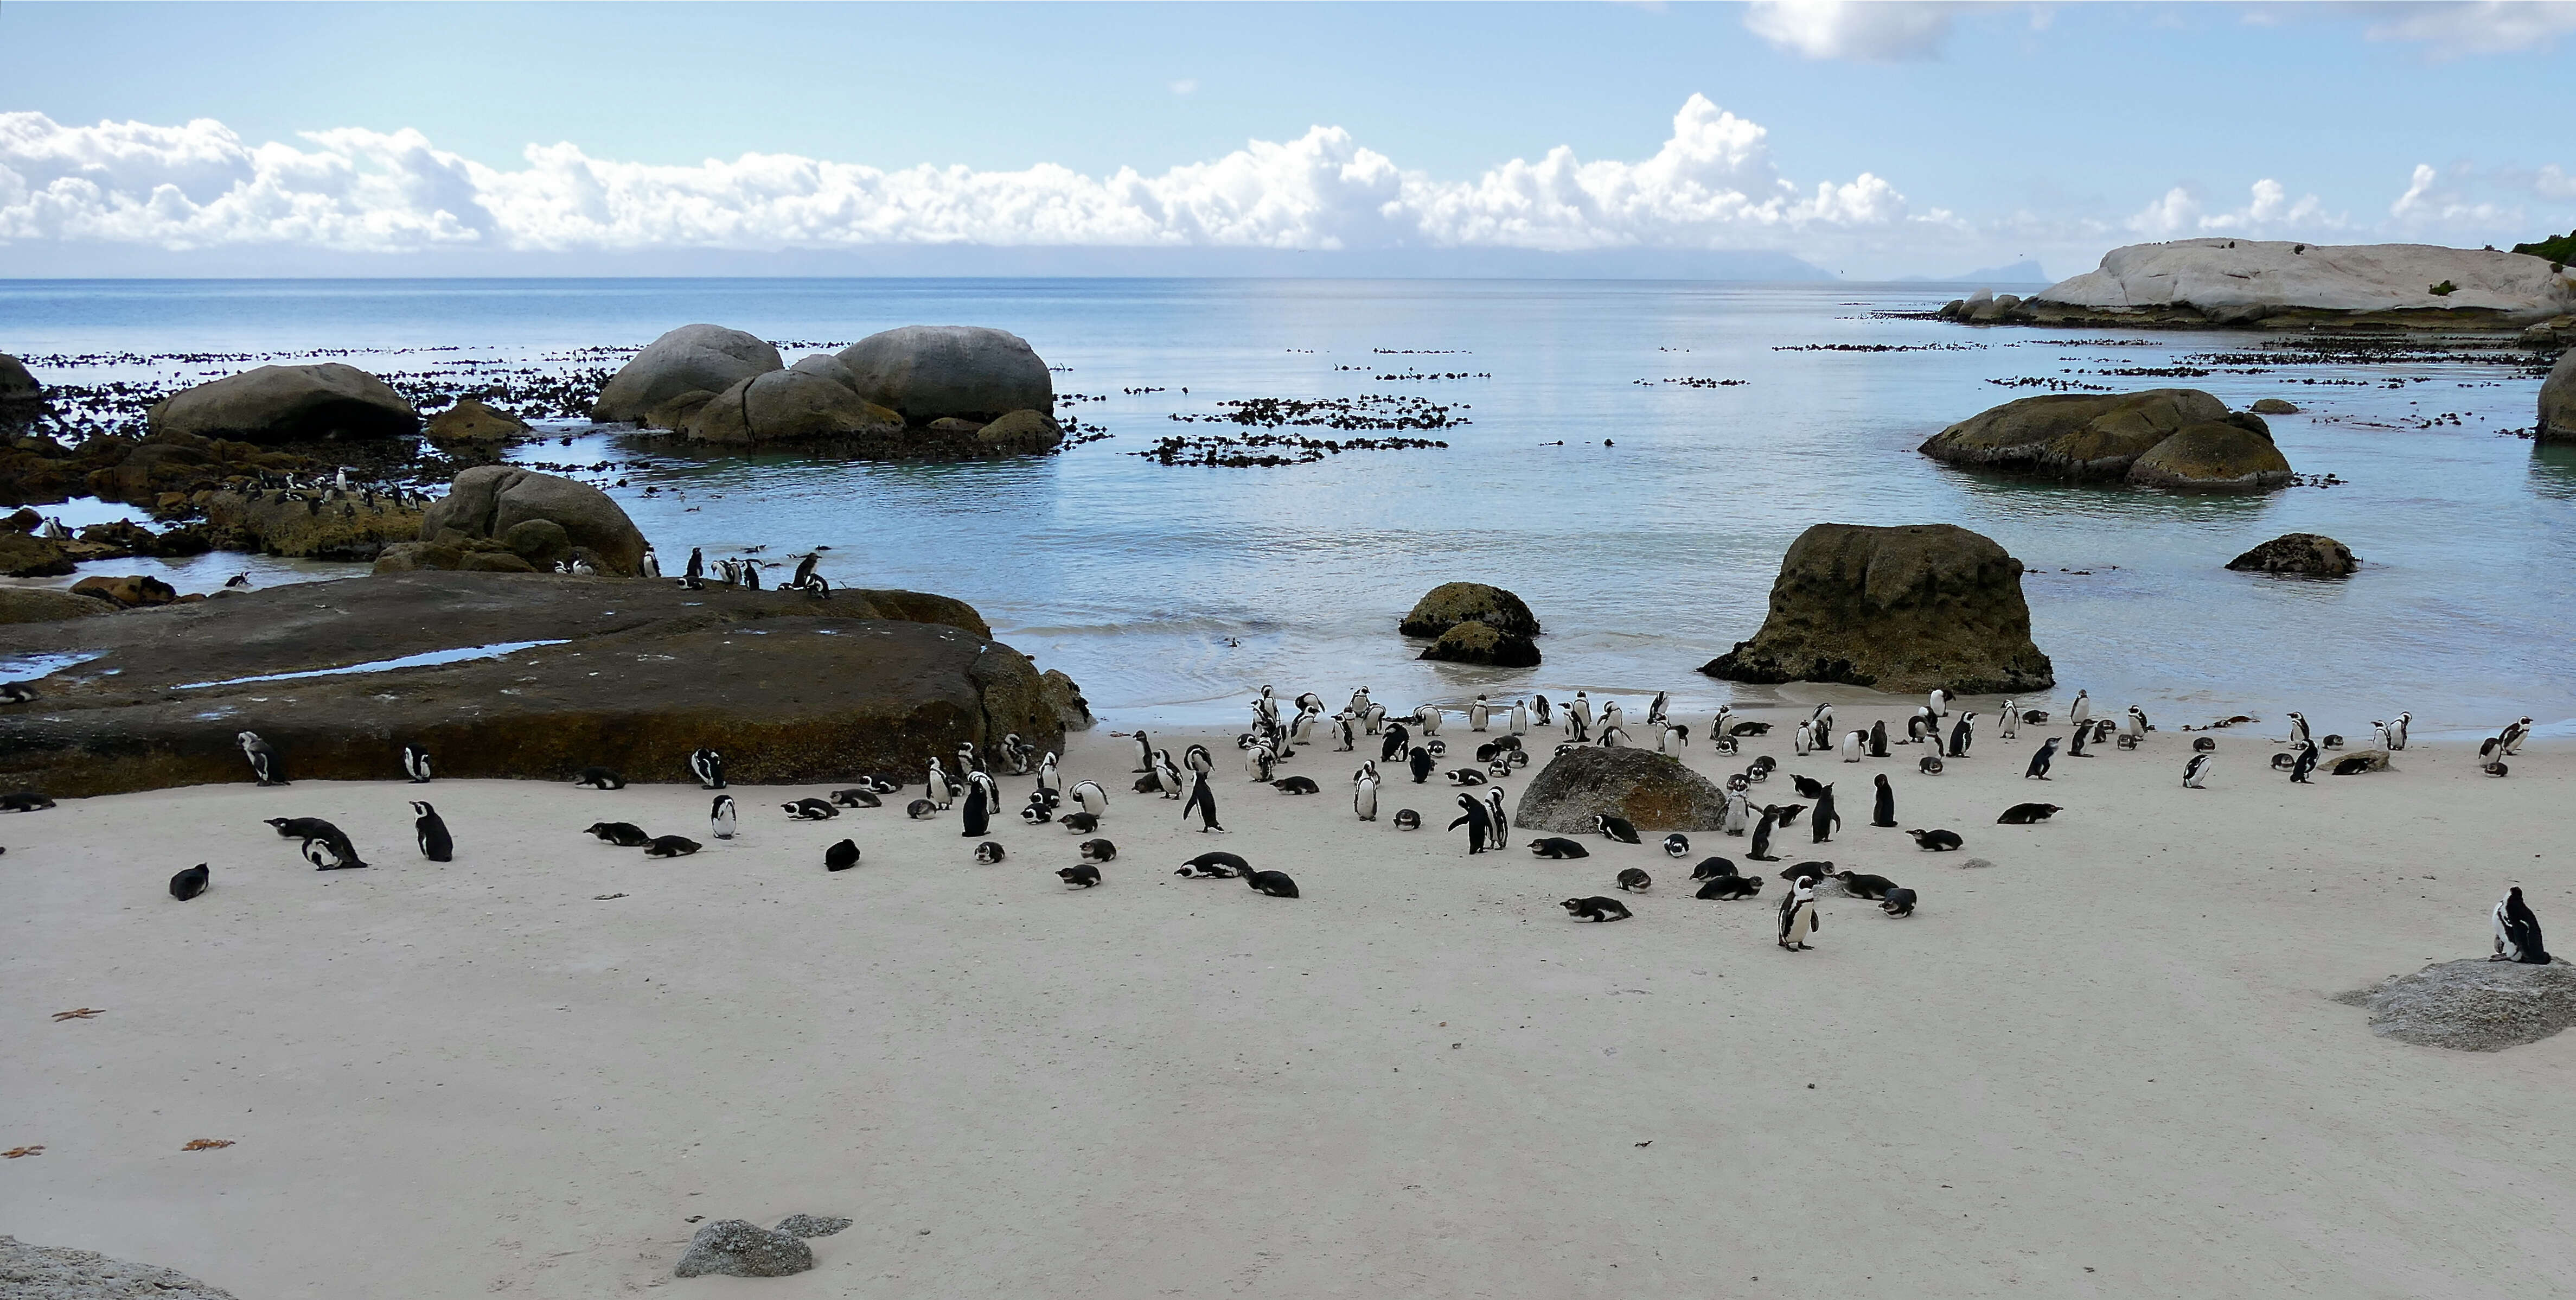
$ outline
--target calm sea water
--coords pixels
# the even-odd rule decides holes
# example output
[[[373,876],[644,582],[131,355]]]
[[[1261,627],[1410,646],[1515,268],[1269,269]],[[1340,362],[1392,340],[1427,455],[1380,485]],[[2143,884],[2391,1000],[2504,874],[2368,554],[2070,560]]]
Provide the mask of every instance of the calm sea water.
[[[1695,667],[1757,629],[1782,550],[1808,524],[1954,522],[1994,537],[2024,561],[2038,644],[2055,659],[2061,685],[2180,720],[2302,707],[2326,729],[2365,733],[2368,719],[2411,708],[2419,733],[2576,718],[2576,454],[2503,434],[2531,424],[2538,381],[2518,369],[2456,360],[2298,366],[2184,379],[2100,376],[2258,344],[2244,335],[1967,329],[1876,314],[1935,306],[1946,291],[1609,282],[747,281],[17,283],[0,285],[0,350],[24,354],[290,353],[327,347],[395,350],[349,360],[372,369],[420,371],[469,359],[550,365],[571,348],[640,345],[675,324],[713,320],[787,342],[840,343],[910,322],[991,324],[1022,334],[1056,367],[1059,392],[1108,396],[1064,409],[1116,435],[1056,457],[964,465],[840,464],[783,455],[713,456],[572,423],[525,459],[653,461],[613,490],[674,568],[694,544],[713,556],[831,545],[823,570],[839,584],[923,588],[972,600],[1013,645],[1073,674],[1113,722],[1233,719],[1259,684],[1342,693],[1363,682],[1390,703],[1530,693],[1672,693],[1688,711],[1783,696],[1702,678]],[[2030,375],[2125,387],[2198,385],[2237,405],[2286,396],[2308,412],[2270,421],[2295,467],[2346,482],[2239,499],[2173,496],[1978,477],[1932,464],[1912,448],[1947,423],[2035,389],[1989,383]],[[1407,393],[1467,407],[1445,450],[1345,453],[1312,465],[1261,469],[1166,467],[1129,454],[1228,399]],[[1456,578],[1496,582],[1522,594],[1546,623],[1544,668],[1501,672],[1420,663],[1392,625],[1424,589]],[[2335,535],[2370,563],[2346,583],[2279,580],[2226,572],[2233,554],[2289,530]],[[199,588],[247,566],[265,580],[345,571],[216,555],[178,572]],[[127,360],[48,377],[195,377],[237,367]],[[1967,345],[1899,353],[1801,350],[1813,345]],[[1459,372],[1491,378],[1383,381],[1375,375]],[[1790,699],[1859,694],[1787,687]]]

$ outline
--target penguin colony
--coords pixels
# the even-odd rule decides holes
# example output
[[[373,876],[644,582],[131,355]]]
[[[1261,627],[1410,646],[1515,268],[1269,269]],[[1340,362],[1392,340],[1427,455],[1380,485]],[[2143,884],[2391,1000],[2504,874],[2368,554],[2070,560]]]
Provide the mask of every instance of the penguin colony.
[[[1095,836],[1109,816],[1109,796],[1100,780],[1065,781],[1057,758],[1010,734],[984,752],[969,744],[910,770],[863,774],[849,787],[781,803],[784,821],[831,821],[847,811],[879,808],[919,777],[925,797],[908,801],[906,815],[919,821],[956,813],[971,861],[989,866],[1007,860],[1004,844],[989,837],[1004,800],[995,766],[1033,782],[1019,820],[1069,831],[1078,863],[1053,869],[1064,890],[1090,890],[1111,882],[1102,869],[1119,857],[1113,841]],[[1450,746],[1438,737],[1448,711],[1429,704],[1395,715],[1360,688],[1329,718],[1313,692],[1286,704],[1267,686],[1252,703],[1252,728],[1236,736],[1245,783],[1291,798],[1325,792],[1315,777],[1278,774],[1302,747],[1326,743],[1334,753],[1374,749],[1348,777],[1355,820],[1378,823],[1384,785],[1427,785]],[[1541,695],[1499,706],[1480,694],[1464,710],[1477,763],[1445,773],[1461,814],[1446,824],[1472,856],[1509,847],[1512,820],[1498,782],[1529,769],[1532,727],[1562,727],[1564,748],[1634,744],[1623,705],[1578,692],[1560,705]],[[1835,781],[1782,769],[1778,757],[1758,754],[1723,779],[1725,807],[1718,835],[1746,839],[1741,856],[1756,865],[1782,861],[1779,839],[1803,821],[1811,844],[1824,846],[1844,831]],[[1221,835],[1214,753],[1191,743],[1178,759],[1142,729],[1132,733],[1132,792],[1179,804],[1182,826]],[[1780,947],[1812,950],[1815,891],[1829,881],[1895,919],[1914,915],[1920,894],[1886,877],[1802,859],[1775,873],[1787,885],[1780,902]],[[2059,760],[2090,760],[2104,741],[2135,751],[2154,727],[2141,707],[2097,719],[2088,692],[2076,692],[2061,735],[2051,729],[2025,762],[2024,780],[2054,781]],[[1853,763],[1901,757],[1884,717],[1865,728],[1837,730],[1832,704],[1788,725],[1792,761]],[[1938,776],[1945,760],[1971,759],[1979,717],[1937,690],[1901,724],[1923,775]],[[317,872],[371,868],[349,833],[319,817],[275,817],[266,821]],[[2371,770],[2364,754],[2323,763],[2344,738],[2314,735],[2304,714],[2291,711],[2271,769],[2305,785],[2323,764],[2335,775]],[[1239,879],[1264,898],[1299,899],[1296,881],[1229,851],[1205,851],[1171,873],[1185,879]],[[737,841],[743,814],[727,790],[725,754],[703,745],[687,755],[684,774],[714,794],[707,814],[710,840]],[[684,834],[654,833],[627,821],[596,821],[581,831],[600,843],[666,859],[693,856],[706,846]],[[1765,871],[1744,874],[1732,857],[1701,856],[1689,872],[1696,900],[1750,899],[1764,893]],[[410,800],[416,851],[429,863],[453,862],[459,847],[449,825],[429,800]],[[262,787],[289,787],[290,756],[257,732],[235,735],[251,777]],[[1731,759],[1775,725],[1739,717],[1724,706],[1704,731],[1713,752]],[[2484,741],[2476,763],[2485,775],[2503,777],[2535,725],[2525,716]],[[1563,899],[1568,917],[1595,924],[1635,916],[1616,898],[1597,894]],[[1642,722],[1666,754],[1688,747],[1692,729],[1671,721],[1659,693]],[[2196,735],[2179,783],[2205,791],[2219,759],[2214,736]],[[437,770],[427,748],[406,742],[387,757],[409,785],[431,785]],[[2036,800],[2002,809],[1997,826],[2040,829],[2070,807]],[[1583,839],[1544,835],[1526,843],[1534,859],[1572,863],[1593,856]],[[1895,786],[1886,772],[1872,774],[1869,827],[1898,829]],[[2050,714],[2006,701],[1997,714],[1997,735],[2016,739],[2022,727],[2049,728]],[[1627,819],[1603,813],[1591,819],[1596,842],[1625,847],[1649,843]],[[1906,828],[1919,853],[1956,853],[1967,838],[1950,827]],[[200,863],[169,878],[172,899],[190,901],[212,888],[212,865]],[[2374,751],[2404,751],[2412,715],[2371,722]],[[1617,891],[1649,895],[1656,883],[1644,867],[1623,865],[1604,872]],[[826,873],[857,869],[864,855],[854,836],[823,850]],[[597,765],[575,775],[574,787],[608,793],[626,788],[625,775]],[[0,794],[0,813],[53,808],[42,794]],[[1653,844],[1670,860],[1694,856],[1690,836],[1674,831]],[[1777,774],[1801,802],[1754,802]],[[1402,807],[1388,820],[1401,833],[1423,828],[1422,813]],[[2215,732],[2258,721],[2240,714],[2185,731]]]

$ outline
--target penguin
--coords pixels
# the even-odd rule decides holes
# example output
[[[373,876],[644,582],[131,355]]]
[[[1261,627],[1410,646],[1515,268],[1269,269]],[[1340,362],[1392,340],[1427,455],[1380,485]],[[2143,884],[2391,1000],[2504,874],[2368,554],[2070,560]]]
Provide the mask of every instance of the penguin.
[[[927,760],[926,797],[940,811],[946,811],[951,807],[958,793],[958,787],[947,775],[940,759],[935,756]]]
[[[1418,831],[1422,824],[1419,812],[1411,809],[1400,809],[1393,815],[1392,824],[1398,831]]]
[[[2012,825],[2032,825],[2049,820],[2055,812],[2062,810],[2061,806],[2045,803],[2020,803],[2009,808],[1997,818],[1997,824]]]
[[[1633,824],[1622,818],[1605,814],[1597,814],[1592,818],[1596,832],[1614,841],[1630,844],[1640,843],[1640,838]]]
[[[1629,919],[1631,914],[1628,908],[1617,900],[1604,896],[1594,896],[1585,898],[1567,898],[1560,903],[1573,919],[1589,922],[1608,922]]]
[[[1812,800],[1820,797],[1826,788],[1825,784],[1802,775],[1792,774],[1790,778],[1793,790],[1801,797]]]
[[[1715,856],[1702,859],[1693,869],[1690,879],[1697,881],[1736,876],[1737,872],[1736,864],[1730,859]]]
[[[33,687],[23,682],[0,683],[0,704],[18,704],[31,703],[40,697]]]
[[[2311,735],[2309,724],[2301,712],[2291,711],[2285,715],[2290,723],[2289,732],[2286,743],[2294,750],[2308,743]]]
[[[1155,766],[1155,755],[1147,732],[1140,727],[1133,735],[1137,750],[1136,765],[1133,771],[1137,773],[1151,773]]]
[[[688,761],[689,769],[704,789],[726,789],[723,768],[723,759],[718,751],[707,747],[698,747],[691,755]]]
[[[1020,816],[1024,823],[1033,826],[1047,824],[1054,820],[1054,808],[1046,800],[1044,791],[1033,791],[1030,801],[1020,810]]]
[[[906,816],[912,820],[923,820],[933,816],[940,810],[936,801],[926,798],[919,798],[910,801],[906,808]]]
[[[1812,753],[1812,734],[1809,728],[1803,723],[1793,729],[1791,734],[1793,753],[1802,757]]]
[[[1102,875],[1097,866],[1084,864],[1060,869],[1056,873],[1066,886],[1078,889],[1094,888],[1102,882]]]
[[[1882,876],[1844,870],[1833,874],[1842,884],[1847,895],[1865,900],[1876,901],[1883,898],[1895,887],[1893,882]]]
[[[1887,776],[1883,773],[1876,776],[1874,803],[1871,825],[1877,827],[1894,827],[1896,824],[1892,786]]]
[[[1812,842],[1820,844],[1828,842],[1842,823],[1835,805],[1833,785],[1827,784],[1816,798],[1815,806],[1809,818],[1812,834]]]
[[[719,794],[712,800],[709,817],[711,838],[722,840],[734,839],[737,823],[737,812],[734,799],[728,794]]]
[[[430,754],[426,749],[416,744],[406,744],[402,750],[402,766],[411,783],[429,783],[432,779],[432,763]]]
[[[1458,805],[1464,810],[1463,815],[1449,823],[1449,829],[1466,828],[1468,833],[1468,854],[1472,856],[1485,852],[1491,829],[1491,819],[1489,811],[1484,804],[1473,796],[1461,794],[1457,798]]]
[[[2005,700],[1999,718],[1998,735],[2003,739],[2009,740],[2017,738],[2019,714],[2016,704],[2010,700]]]
[[[303,857],[318,870],[366,869],[370,865],[359,859],[354,849],[344,836],[310,838],[302,840],[300,848]]]
[[[1619,871],[1616,881],[1616,886],[1626,892],[1644,892],[1651,888],[1651,876],[1641,868],[1630,867]]]
[[[645,847],[645,857],[669,858],[690,855],[699,851],[702,846],[696,842],[676,835],[654,837]]]
[[[1486,695],[1479,693],[1466,711],[1471,732],[1483,733],[1487,731],[1491,712]]]
[[[2051,737],[2034,754],[2025,772],[2025,779],[2048,780],[2050,767],[2059,743],[2057,738]]]
[[[1168,750],[1161,750],[1155,755],[1150,772],[1154,787],[1160,791],[1161,797],[1168,799],[1180,799],[1186,794],[1186,786],[1178,765],[1172,759]]]
[[[1270,897],[1293,899],[1300,897],[1298,886],[1287,874],[1273,870],[1261,870],[1245,872],[1244,878],[1249,888]]]
[[[1918,770],[1925,775],[1940,775],[1944,769],[1943,759],[1937,755],[1926,755],[1918,761]]]
[[[1602,706],[1599,722],[1600,729],[1605,730],[1624,730],[1624,709],[1615,701],[1608,701]]]
[[[1661,843],[1662,850],[1669,856],[1677,859],[1690,853],[1690,844],[1687,836],[1679,832],[1668,833]]]
[[[283,773],[282,764],[273,748],[255,732],[243,731],[237,734],[237,741],[252,769],[257,784],[263,787],[289,785]]]
[[[1057,765],[1057,755],[1052,751],[1048,751],[1040,762],[1036,779],[1036,786],[1039,791],[1056,792],[1060,786],[1060,777]]]
[[[703,588],[705,569],[702,548],[692,547],[680,584],[682,588],[689,590],[699,590]]]
[[[210,880],[210,867],[203,863],[176,873],[170,878],[168,887],[171,897],[178,901],[189,901],[201,895],[207,890]]]
[[[1963,846],[1963,840],[1957,833],[1944,829],[1915,829],[1907,832],[1917,843],[1921,850],[1940,852],[1955,851]]]
[[[1536,725],[1543,727],[1554,725],[1551,718],[1552,705],[1544,694],[1538,694],[1533,697],[1532,704],[1535,714]]]
[[[981,864],[991,864],[1001,862],[1007,856],[1004,846],[995,841],[987,840],[977,845],[973,854],[975,861]]]
[[[845,838],[825,849],[823,861],[826,871],[835,873],[852,869],[859,865],[861,852],[852,839]]]
[[[2194,754],[2187,763],[2183,772],[2182,783],[2184,789],[2204,789],[2213,755],[2206,752]]]
[[[1105,792],[1096,782],[1085,780],[1074,784],[1069,793],[1070,799],[1086,813],[1096,819],[1105,815],[1108,802]]]
[[[2072,734],[2071,742],[2067,751],[2069,757],[2078,758],[2092,757],[2085,751],[2094,733],[2090,726],[2078,726]]]
[[[430,804],[423,801],[410,801],[417,815],[415,824],[416,840],[419,850],[425,859],[435,862],[452,862],[453,842],[449,830]]]
[[[2502,756],[2516,756],[2533,731],[2534,718],[2526,716],[2507,726],[2500,735],[2499,751]]]
[[[1351,752],[1357,748],[1352,716],[1348,712],[1335,717],[1332,721],[1332,730],[1335,741],[1335,752]]]
[[[1762,877],[1745,877],[1729,874],[1708,878],[1694,895],[1701,900],[1723,901],[1751,897],[1759,894],[1764,884]]]
[[[2406,747],[2411,717],[2411,712],[2400,712],[2389,724],[2386,747],[2392,751],[2402,751]]]
[[[1479,786],[1488,784],[1490,780],[1489,774],[1482,770],[1471,768],[1459,768],[1447,773],[1448,783],[1454,787]]]
[[[335,824],[321,818],[270,818],[264,820],[281,838],[302,839],[338,837],[343,834]],[[46,800],[42,806],[51,806],[51,800]]]
[[[2122,728],[2124,734],[2130,736],[2133,740],[2142,739],[2145,734],[2152,729],[2147,716],[2139,706],[2131,705],[2125,711]]]
[[[1425,704],[1417,707],[1413,715],[1415,721],[1422,735],[1428,737],[1437,735],[1442,718],[1442,711],[1432,704]]]
[[[1302,776],[1293,776],[1271,782],[1272,787],[1281,793],[1291,795],[1309,795],[1321,793],[1319,785],[1310,778]]]
[[[1529,846],[1534,857],[1542,859],[1556,860],[1588,858],[1590,853],[1583,845],[1574,840],[1558,837],[1543,837],[1530,842]]]
[[[1750,860],[1767,862],[1779,860],[1776,856],[1769,853],[1770,837],[1775,824],[1776,808],[1766,806],[1752,832],[1751,842],[1747,856]]]
[[[1892,887],[1886,891],[1879,906],[1884,914],[1892,918],[1902,918],[1912,916],[1917,900],[1916,891],[1903,887]]]
[[[1847,763],[1856,763],[1862,760],[1867,742],[1867,733],[1860,731],[1845,732],[1840,748],[1842,760]]]
[[[638,827],[630,823],[618,822],[600,822],[588,827],[583,833],[591,834],[602,842],[622,847],[641,847],[650,842],[650,837]]]
[[[1213,792],[1213,783],[1205,773],[1194,776],[1192,786],[1184,806],[1183,819],[1185,824],[1194,813],[1200,818],[1199,830],[1203,833],[1223,833],[1226,829],[1219,824]]]
[[[1492,848],[1501,849],[1508,846],[1511,821],[1504,808],[1502,794],[1499,790],[1488,791],[1487,805],[1491,819]]]
[[[1428,778],[1436,769],[1436,762],[1425,748],[1417,746],[1411,749],[1407,764],[1414,784],[1426,784]]]
[[[1929,711],[1936,720],[1943,719],[1948,716],[1949,695],[1946,691],[1936,687],[1929,694]]]
[[[1508,726],[1511,734],[1515,736],[1526,734],[1530,726],[1529,710],[1522,701],[1515,700],[1510,710]]]
[[[782,808],[793,821],[815,821],[828,820],[838,816],[838,806],[824,800],[809,798],[782,803]],[[720,810],[727,813],[731,811],[729,806]]]
[[[2312,741],[2303,745],[2294,761],[2290,775],[2291,782],[2305,784],[2310,783],[2310,777],[2317,765],[2319,758],[2319,747]]]
[[[1950,733],[1947,756],[1953,758],[1966,757],[1971,744],[1973,723],[1978,715],[1973,710],[1962,713]]]
[[[1865,743],[1868,757],[1884,758],[1890,755],[1888,735],[1884,719],[1875,720],[1866,735]]]
[[[1216,851],[1201,854],[1187,860],[1174,874],[1195,879],[1226,879],[1247,876],[1254,871],[1249,862],[1239,855],[1229,852]]]
[[[1276,755],[1266,744],[1254,743],[1247,747],[1245,753],[1245,769],[1247,778],[1252,781],[1265,783],[1274,778]]]
[[[572,783],[575,788],[606,790],[619,790],[625,787],[626,781],[620,774],[606,767],[593,766],[581,769]]]
[[[2090,721],[2092,708],[2088,692],[2080,689],[2069,709],[2069,719],[2072,724],[2079,727],[2085,725]]]
[[[1364,822],[1376,821],[1378,805],[1377,782],[1371,777],[1363,776],[1355,785],[1354,806],[1357,819]]]
[[[985,783],[981,781],[970,781],[961,818],[961,837],[979,838],[988,833],[992,810]]]
[[[1113,842],[1106,839],[1092,839],[1083,842],[1076,847],[1082,862],[1103,863],[1114,860],[1117,855],[1117,849]]]
[[[881,800],[875,792],[861,788],[846,788],[832,792],[830,798],[833,803],[844,808],[872,808],[881,806]],[[1042,792],[1033,792],[1033,799],[1043,798]]]
[[[640,576],[650,579],[661,579],[663,575],[657,553],[648,544],[640,561]]]
[[[1584,743],[1589,739],[1593,718],[1592,706],[1586,693],[1579,690],[1574,700],[1565,709],[1569,738],[1577,743]]]
[[[1737,789],[1728,792],[1721,819],[1721,832],[1728,835],[1741,835],[1746,833],[1750,818],[1749,800],[1744,791]]]

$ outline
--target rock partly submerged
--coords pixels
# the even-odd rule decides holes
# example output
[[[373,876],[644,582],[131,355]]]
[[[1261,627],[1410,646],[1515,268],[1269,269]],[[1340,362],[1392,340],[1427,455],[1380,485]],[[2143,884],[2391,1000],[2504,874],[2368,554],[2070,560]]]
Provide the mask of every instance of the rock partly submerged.
[[[1980,323],[2293,329],[2343,325],[2441,329],[2522,329],[2576,311],[2576,280],[2544,258],[2528,254],[2410,244],[2330,245],[2215,237],[2126,246],[2107,253],[2099,267],[2003,307],[2000,297],[1983,306],[1966,299],[1942,308],[1942,316]]]
[[[348,365],[336,363],[264,366],[185,389],[150,407],[147,424],[153,434],[182,434],[263,444],[327,440],[405,437],[419,433],[422,421],[410,403],[378,377]]]
[[[2070,394],[2029,397],[2005,403],[1943,429],[1917,448],[1924,456],[1962,467],[2039,475],[2077,482],[2114,482],[2187,491],[2249,491],[2287,485],[2295,476],[2260,416],[2229,411],[2221,400],[2201,390],[2170,388],[2109,395]]]
[[[1766,621],[1756,635],[1701,668],[1709,676],[1753,683],[1836,682],[1894,692],[1922,692],[1937,687],[1959,694],[2028,692],[2054,685],[2052,662],[2031,640],[2029,610],[2021,589],[2022,565],[1993,540],[1951,524],[1876,527],[1828,523],[1810,527],[1789,548],[1771,593]]]
[[[649,344],[612,377],[592,404],[591,419],[602,422],[633,422],[642,420],[657,408],[694,392],[710,398],[753,376],[783,369],[777,348],[754,335],[718,325],[699,323],[671,329]]]
[[[2349,576],[2362,562],[2345,545],[2330,537],[2311,533],[2291,533],[2272,539],[2237,556],[2224,567],[2231,570],[2335,578]]]
[[[687,780],[687,755],[701,745],[721,749],[735,778],[751,784],[841,781],[866,771],[902,770],[1016,733],[1041,749],[1062,749],[1064,700],[964,602],[924,593],[846,589],[827,597],[600,577],[423,571],[275,588],[103,618],[13,625],[10,640],[20,652],[95,656],[40,680],[41,704],[0,713],[0,789],[31,787],[60,798],[249,779],[234,733],[255,730],[283,754],[290,779],[386,780],[399,775],[400,745],[425,744],[444,775],[565,781],[585,765],[610,765],[638,782]]]
[[[2546,377],[2539,396],[2537,434],[2540,439],[2554,441],[2576,441],[2576,348],[2571,348],[2559,358]]]
[[[2368,1008],[2371,1030],[2378,1035],[2420,1045],[2469,1051],[2492,1052],[2545,1039],[2576,1023],[2576,967],[2559,961],[2546,965],[2468,959],[2435,964],[2409,974],[2390,977],[2374,987],[2343,995],[2336,1000]]]
[[[1499,667],[1536,667],[1542,662],[1542,655],[1534,640],[1526,635],[1504,631],[1480,621],[1469,620],[1450,627],[1417,657],[1427,660]]]
[[[423,434],[432,445],[452,455],[494,457],[510,440],[527,436],[532,426],[515,416],[471,397],[461,400],[428,421]]]
[[[1541,624],[1520,596],[1494,585],[1472,582],[1448,582],[1427,591],[1398,624],[1403,636],[1438,637],[1461,623],[1475,621],[1501,632],[1532,638],[1542,632]]]
[[[984,425],[1014,411],[1051,412],[1054,400],[1051,371],[1025,339],[1005,331],[986,327],[915,325],[873,334],[836,354],[861,398],[899,413],[908,424],[919,428],[945,416]]]
[[[1604,814],[1625,819],[1641,831],[1714,831],[1721,827],[1725,797],[1718,787],[1671,756],[1647,748],[1583,746],[1558,752],[1531,780],[1517,804],[1513,819],[1515,827],[1566,834],[1594,832],[1594,817]]]

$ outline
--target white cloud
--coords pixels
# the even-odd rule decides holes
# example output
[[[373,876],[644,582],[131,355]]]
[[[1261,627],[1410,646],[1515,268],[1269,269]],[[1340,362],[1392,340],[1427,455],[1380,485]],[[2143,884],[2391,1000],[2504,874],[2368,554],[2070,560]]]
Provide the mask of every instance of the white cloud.
[[[1167,86],[1173,95],[1186,97],[1195,93],[1199,88],[1199,82],[1193,78],[1186,78],[1173,81]]]
[[[2371,40],[2416,42],[2427,45],[2438,58],[2552,48],[2558,37],[2576,32],[2576,0],[2477,0],[2473,2],[2391,3],[2364,5],[2357,10],[2384,19],[2367,26],[2365,35]]]
[[[1755,0],[1747,6],[1743,22],[1748,29],[1774,45],[1813,59],[1845,59],[1880,62],[1936,58],[1948,36],[1956,4],[1924,0]]]
[[[180,250],[258,243],[365,252],[457,247],[513,250],[824,249],[893,244],[1180,246],[1297,249],[1476,247],[1546,249],[1775,247],[1792,234],[1888,226],[1908,219],[1905,196],[1874,174],[1802,188],[1779,175],[1760,127],[1694,94],[1674,116],[1671,139],[1645,161],[1581,161],[1563,147],[1456,182],[1404,170],[1338,128],[1316,126],[1290,142],[1254,141],[1222,157],[1148,176],[1127,168],[1097,179],[1049,163],[1008,173],[925,166],[893,171],[791,155],[757,153],[677,167],[592,158],[571,143],[528,147],[518,169],[497,169],[439,150],[418,132],[345,129],[305,133],[300,144],[251,144],[211,119],[171,128],[131,122],[66,127],[37,112],[0,113],[0,241],[105,241]]]
[[[2547,199],[2566,201],[2576,201],[2576,176],[2572,176],[2558,164],[2553,163],[2542,166],[2533,176],[2532,187],[2536,193]]]
[[[2389,207],[2390,216],[2401,228],[2411,232],[2432,229],[2487,229],[2518,217],[2520,212],[2490,203],[2470,201],[2464,187],[2475,175],[2467,166],[2457,166],[2447,178],[2432,165],[2418,163],[2413,169],[2407,189]]]
[[[2272,177],[2254,181],[2246,206],[2232,210],[2209,212],[2189,189],[2178,185],[2127,220],[2127,229],[2158,240],[2214,234],[2233,234],[2258,237],[2341,232],[2351,228],[2345,218],[2325,213],[2321,199],[2311,194],[2292,201],[2285,186]]]

